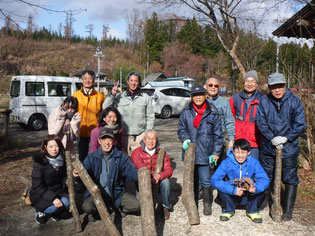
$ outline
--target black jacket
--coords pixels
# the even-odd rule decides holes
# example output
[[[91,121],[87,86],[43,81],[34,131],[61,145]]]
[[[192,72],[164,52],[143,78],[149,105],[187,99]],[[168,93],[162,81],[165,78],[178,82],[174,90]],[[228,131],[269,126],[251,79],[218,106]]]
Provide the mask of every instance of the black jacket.
[[[66,185],[66,180],[67,176],[66,171],[66,166],[65,164],[57,170],[50,164],[46,157],[41,157],[38,155],[33,156],[34,163],[32,173],[32,186],[30,192],[30,199],[33,205],[37,211],[43,211],[54,203],[52,203],[56,198],[60,198],[63,196],[68,197]]]

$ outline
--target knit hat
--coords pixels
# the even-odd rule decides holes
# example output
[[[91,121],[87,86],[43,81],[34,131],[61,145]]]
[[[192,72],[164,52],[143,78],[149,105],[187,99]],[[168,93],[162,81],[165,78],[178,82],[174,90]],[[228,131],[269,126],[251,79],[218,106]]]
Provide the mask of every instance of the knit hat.
[[[243,82],[245,82],[246,78],[251,77],[255,79],[256,79],[257,83],[259,83],[258,75],[256,71],[254,70],[252,70],[248,72],[244,75]]]
[[[270,75],[269,74],[268,81],[268,85],[281,84],[285,84],[286,82],[284,77],[283,74],[279,73],[274,73]]]

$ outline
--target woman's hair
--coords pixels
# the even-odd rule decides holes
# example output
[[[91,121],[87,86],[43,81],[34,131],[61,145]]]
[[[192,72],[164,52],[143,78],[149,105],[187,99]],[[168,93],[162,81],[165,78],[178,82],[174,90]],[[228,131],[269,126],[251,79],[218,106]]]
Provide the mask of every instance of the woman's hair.
[[[67,104],[71,105],[70,104],[72,105],[68,107],[71,108],[75,109],[75,112],[77,112],[78,108],[78,102],[77,98],[71,96],[67,96],[63,103],[63,104]]]
[[[121,115],[117,109],[111,106],[109,106],[100,113],[98,122],[99,126],[103,127],[108,124],[102,119],[107,116],[110,111],[114,112],[116,114],[117,118],[116,125],[117,123],[120,128],[121,126]]]
[[[233,150],[238,149],[245,150],[249,152],[251,151],[251,146],[249,142],[245,139],[237,139],[234,144],[233,146]]]
[[[64,157],[65,151],[62,143],[59,137],[60,136],[54,135],[48,135],[44,140],[41,146],[40,152],[40,156],[43,157],[47,156],[48,155],[49,155],[47,151],[46,147],[49,141],[53,140],[56,141],[57,144],[59,148],[59,152],[58,155],[62,155],[60,156]]]

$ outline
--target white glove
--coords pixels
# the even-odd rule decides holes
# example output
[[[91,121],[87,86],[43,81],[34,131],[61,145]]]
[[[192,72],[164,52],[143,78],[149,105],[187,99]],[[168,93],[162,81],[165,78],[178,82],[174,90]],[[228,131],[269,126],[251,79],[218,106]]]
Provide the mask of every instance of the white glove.
[[[283,144],[280,144],[276,146],[276,149],[281,150],[283,149]]]
[[[274,146],[278,146],[279,144],[283,144],[282,145],[286,143],[288,139],[286,137],[282,136],[278,136],[274,137],[271,141]]]

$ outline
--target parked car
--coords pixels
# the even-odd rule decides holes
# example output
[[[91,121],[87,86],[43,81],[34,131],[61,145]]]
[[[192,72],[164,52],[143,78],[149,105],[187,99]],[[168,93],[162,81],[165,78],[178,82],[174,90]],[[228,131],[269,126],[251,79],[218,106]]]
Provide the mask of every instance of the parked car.
[[[169,118],[173,115],[177,115],[181,113],[184,108],[190,103],[190,89],[185,87],[143,87],[142,89],[144,93],[148,94],[152,99],[154,107],[155,114],[160,115],[160,117],[164,119]]]

